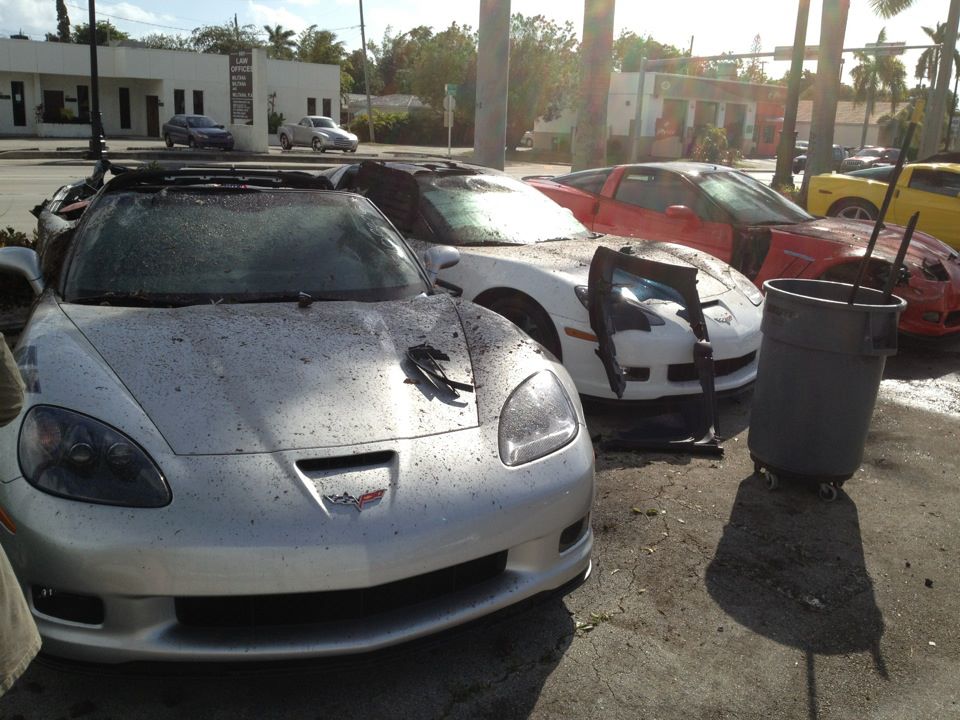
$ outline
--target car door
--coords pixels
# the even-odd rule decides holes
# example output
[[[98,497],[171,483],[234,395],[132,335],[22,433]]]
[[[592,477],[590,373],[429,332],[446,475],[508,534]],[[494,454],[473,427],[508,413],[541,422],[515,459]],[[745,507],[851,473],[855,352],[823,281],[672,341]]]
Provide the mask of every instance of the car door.
[[[551,186],[545,184],[537,187],[543,192],[561,205],[571,210],[576,218],[591,230],[595,230],[596,216],[600,208],[603,188],[613,169],[608,168],[578,172],[558,179],[555,185]]]
[[[293,127],[294,143],[298,145],[307,145],[311,144],[310,131],[312,124],[307,117],[301,119],[297,125]]]
[[[169,134],[174,143],[186,143],[186,137],[184,131],[184,118],[181,116],[174,116],[170,121],[168,129]]]
[[[955,247],[960,246],[960,223],[956,222],[960,214],[960,173],[944,168],[915,168],[905,167],[893,199],[890,217],[891,221],[905,226],[913,212],[919,211],[918,228]]]
[[[729,263],[733,254],[733,228],[721,218],[710,202],[695,185],[678,173],[666,169],[638,166],[625,169],[611,197],[601,198],[594,229],[601,232],[639,237],[651,240],[675,242],[702,250]],[[693,212],[683,213],[668,209],[683,205]]]

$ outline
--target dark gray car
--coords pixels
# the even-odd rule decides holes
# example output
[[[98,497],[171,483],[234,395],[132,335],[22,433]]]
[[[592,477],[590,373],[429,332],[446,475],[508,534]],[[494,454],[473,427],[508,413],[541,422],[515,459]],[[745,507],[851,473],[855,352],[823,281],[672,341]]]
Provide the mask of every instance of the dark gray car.
[[[177,144],[182,144],[192,148],[211,147],[232,150],[234,146],[234,139],[231,133],[225,129],[223,125],[204,115],[175,115],[162,126],[162,136],[167,147],[171,148]]]

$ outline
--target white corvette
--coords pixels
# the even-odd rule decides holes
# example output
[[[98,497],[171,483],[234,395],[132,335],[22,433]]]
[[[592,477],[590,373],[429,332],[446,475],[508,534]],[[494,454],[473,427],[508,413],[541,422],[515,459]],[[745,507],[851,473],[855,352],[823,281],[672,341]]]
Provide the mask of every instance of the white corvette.
[[[374,201],[420,252],[438,244],[457,246],[462,262],[439,275],[442,280],[462,288],[464,296],[505,316],[561,359],[583,396],[618,398],[609,378],[612,372],[598,352],[598,330],[590,323],[588,276],[597,247],[622,250],[625,257],[640,258],[669,267],[697,268],[696,287],[713,352],[716,391],[736,391],[755,380],[761,333],[762,295],[744,275],[705,253],[682,246],[591,233],[566,210],[528,186],[504,176],[450,163],[362,163],[326,172],[337,188],[358,190]],[[618,299],[630,307],[611,310],[624,400],[646,400],[699,394],[702,390],[694,360],[695,337],[682,294],[663,280],[618,269],[612,278]]]

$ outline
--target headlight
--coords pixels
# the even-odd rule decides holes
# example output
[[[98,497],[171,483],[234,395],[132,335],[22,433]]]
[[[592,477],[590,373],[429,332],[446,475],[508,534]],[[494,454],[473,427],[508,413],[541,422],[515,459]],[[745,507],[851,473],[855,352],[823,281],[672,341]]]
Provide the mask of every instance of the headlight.
[[[40,405],[32,408],[27,414],[20,433],[18,452],[21,469],[26,480],[39,489],[61,497],[96,503],[134,507],[161,507],[171,502],[171,492],[160,471],[143,449],[122,433],[87,416],[60,408]]]
[[[759,289],[749,280],[745,276],[738,272],[734,271],[731,275],[737,287],[747,298],[753,305],[758,306],[763,302],[763,296]]]
[[[509,466],[517,466],[542,457],[564,446],[573,440],[578,431],[578,423],[575,411],[570,399],[556,376],[552,372],[544,370],[529,377],[516,388],[504,404],[499,421],[499,451],[502,462]]]

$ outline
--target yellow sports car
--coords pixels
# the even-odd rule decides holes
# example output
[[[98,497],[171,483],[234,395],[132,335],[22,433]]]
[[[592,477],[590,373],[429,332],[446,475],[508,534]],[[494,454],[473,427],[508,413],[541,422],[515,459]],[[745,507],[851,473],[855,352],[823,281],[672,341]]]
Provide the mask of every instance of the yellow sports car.
[[[906,225],[911,215],[919,210],[918,229],[932,235],[955,248],[960,248],[960,164],[944,163],[918,163],[904,165],[886,219],[893,224]],[[887,182],[894,168],[890,167],[859,171],[855,174],[823,174],[811,178],[807,210],[814,215],[825,215],[875,221],[887,189]]]

